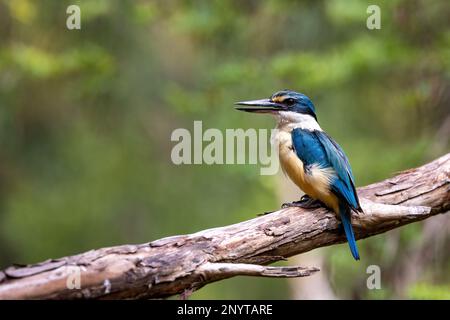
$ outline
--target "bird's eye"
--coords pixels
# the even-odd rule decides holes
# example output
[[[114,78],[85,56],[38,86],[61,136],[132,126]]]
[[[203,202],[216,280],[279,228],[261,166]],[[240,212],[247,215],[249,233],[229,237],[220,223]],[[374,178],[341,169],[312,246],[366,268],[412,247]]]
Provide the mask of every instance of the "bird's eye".
[[[295,101],[293,98],[288,98],[284,100],[284,104],[285,103],[289,105],[293,104]]]

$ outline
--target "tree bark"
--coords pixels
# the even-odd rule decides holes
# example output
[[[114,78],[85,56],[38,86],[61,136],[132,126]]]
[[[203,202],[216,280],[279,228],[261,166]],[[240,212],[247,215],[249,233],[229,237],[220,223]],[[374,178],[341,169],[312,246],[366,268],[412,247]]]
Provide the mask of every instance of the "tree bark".
[[[22,266],[12,266],[0,272],[0,299],[74,299],[161,298],[176,294],[187,294],[211,282],[239,275],[278,277],[297,277],[308,276],[319,270],[312,267],[269,267],[264,265],[316,248],[345,242],[345,237],[334,214],[323,208],[308,210],[297,208],[287,208],[246,221],[228,226],[201,231],[193,234],[175,236],[137,245],[124,245],[94,250],[78,255],[49,260],[34,265]],[[421,167],[405,171],[392,178],[360,188],[358,192],[364,214],[354,215],[353,222],[356,239],[362,239],[448,211],[450,207],[450,153]]]

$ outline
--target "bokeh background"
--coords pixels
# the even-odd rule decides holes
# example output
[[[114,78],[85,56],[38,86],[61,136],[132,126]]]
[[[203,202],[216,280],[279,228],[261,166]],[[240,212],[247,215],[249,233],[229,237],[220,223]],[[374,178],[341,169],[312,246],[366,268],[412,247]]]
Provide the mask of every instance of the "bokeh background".
[[[277,208],[282,201],[298,199],[299,192],[281,176],[260,176],[258,165],[173,165],[170,158],[172,130],[180,127],[192,129],[194,120],[203,120],[203,128],[272,128],[275,120],[233,111],[233,101],[267,97],[273,92],[287,87],[305,93],[314,100],[321,125],[342,145],[350,159],[359,186],[386,178],[397,172],[427,162],[450,151],[450,3],[446,0],[376,1],[381,9],[381,30],[366,29],[367,8],[373,1],[340,0],[324,1],[243,1],[235,0],[179,1],[174,0],[136,1],[102,0],[94,1],[0,0],[0,268],[15,263],[30,263],[105,246],[144,242],[171,235],[183,234],[253,218],[258,213]],[[212,284],[193,294],[191,298],[253,298],[278,299],[301,298],[450,298],[450,219],[443,215],[358,242],[362,258],[358,263],[353,261],[346,244],[320,249],[292,259],[289,263],[320,265],[320,276],[291,281],[240,277]],[[382,290],[368,290],[366,268],[372,264],[380,265],[382,275]],[[81,8],[81,30],[66,29],[66,7],[77,3]]]

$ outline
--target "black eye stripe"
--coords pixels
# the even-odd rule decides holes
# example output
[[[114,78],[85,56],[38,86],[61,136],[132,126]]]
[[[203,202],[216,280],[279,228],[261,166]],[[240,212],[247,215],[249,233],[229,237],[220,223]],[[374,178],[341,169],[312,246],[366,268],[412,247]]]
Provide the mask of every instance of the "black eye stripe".
[[[292,98],[288,98],[286,99],[282,102],[289,104],[291,104],[295,102],[296,101]]]

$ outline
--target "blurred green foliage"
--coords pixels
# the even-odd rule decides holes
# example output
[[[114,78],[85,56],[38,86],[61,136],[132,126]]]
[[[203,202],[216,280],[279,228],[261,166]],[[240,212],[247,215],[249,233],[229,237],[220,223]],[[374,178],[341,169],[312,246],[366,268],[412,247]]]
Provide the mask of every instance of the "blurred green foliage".
[[[431,299],[436,300],[440,299],[444,300],[450,300],[450,291],[448,286],[439,286],[419,283],[409,288],[409,297],[413,299]]]
[[[444,127],[450,116],[450,51],[449,2],[444,0],[380,1],[383,28],[371,31],[366,28],[366,8],[372,2],[363,0],[303,1],[249,1],[227,0],[197,1],[105,1],[0,0],[0,267],[14,262],[29,263],[104,246],[145,241],[250,219],[257,213],[278,207],[274,177],[260,176],[258,166],[245,165],[225,166],[175,166],[170,161],[171,133],[177,127],[192,128],[193,120],[202,120],[204,128],[273,128],[274,120],[233,112],[233,101],[266,97],[275,91],[288,88],[308,94],[316,105],[320,123],[344,148],[351,161],[358,185],[364,185],[387,177],[400,170],[419,165],[449,151],[449,140]],[[386,234],[360,242],[362,261],[356,265],[345,246],[335,246],[326,250],[328,272],[333,289],[342,298],[392,298],[398,296],[388,280],[395,275],[394,268],[409,257],[401,252],[419,240],[423,228],[417,224],[393,233],[399,235],[397,251],[390,249]],[[282,280],[244,279],[238,278],[208,286],[192,296],[199,298],[290,298],[286,282]],[[450,280],[448,251],[437,250],[427,265],[427,276],[407,291],[410,298],[448,298]],[[370,264],[380,265],[387,280],[381,294],[365,289],[365,267]],[[66,28],[66,7],[71,4],[80,4],[82,29],[70,31]]]

